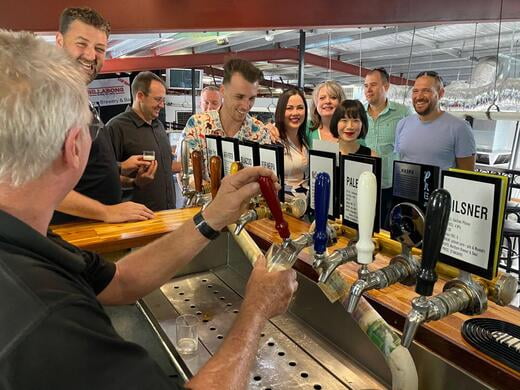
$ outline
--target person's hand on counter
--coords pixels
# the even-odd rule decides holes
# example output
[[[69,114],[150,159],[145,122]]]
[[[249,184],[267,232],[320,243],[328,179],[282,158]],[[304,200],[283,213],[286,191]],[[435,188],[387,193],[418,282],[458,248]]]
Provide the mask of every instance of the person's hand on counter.
[[[103,222],[110,223],[118,223],[125,222],[142,221],[154,218],[154,213],[144,205],[129,201],[113,205],[104,205],[104,215]]]
[[[270,176],[278,189],[280,188],[275,174],[272,170],[262,167],[251,167],[242,170],[235,174],[226,177],[222,180],[221,185],[216,197],[207,207],[203,212],[204,220],[215,230],[220,230],[229,224],[236,222],[239,218],[247,209],[251,198],[260,194],[260,188],[257,181],[260,176]]]
[[[120,163],[121,175],[126,176],[141,168],[148,168],[152,162],[144,160],[142,155],[133,155],[126,160]]]
[[[142,188],[154,180],[158,165],[157,159],[150,162],[149,167],[140,167],[134,180],[134,185],[139,188]]]

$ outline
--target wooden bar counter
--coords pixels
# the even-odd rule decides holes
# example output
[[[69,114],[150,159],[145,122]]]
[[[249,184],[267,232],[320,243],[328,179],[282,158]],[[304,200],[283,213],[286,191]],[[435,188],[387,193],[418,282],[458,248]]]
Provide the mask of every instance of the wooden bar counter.
[[[445,359],[452,362],[494,388],[505,389],[520,388],[520,373],[485,355],[467,343],[463,338],[460,330],[464,321],[472,317],[457,313],[440,320],[427,323],[418,330],[414,339]],[[100,253],[107,253],[144,245],[165,234],[174,230],[196,213],[198,208],[158,212],[154,219],[142,222],[115,224],[108,224],[93,222],[77,223],[58,226],[51,226],[51,230],[76,246]],[[365,294],[369,301],[389,324],[402,331],[405,318],[411,307],[410,302],[416,295],[413,288],[398,284],[382,290],[372,290]],[[272,242],[281,241],[274,227],[274,222],[270,220],[259,220],[248,225],[247,229],[261,248],[266,250]],[[481,317],[498,319],[520,325],[520,311],[513,307],[502,307],[488,301],[488,310]],[[300,256],[295,268],[315,281],[317,276],[310,265],[311,261],[309,253],[304,251]],[[357,279],[357,264],[351,263],[340,266],[339,271],[350,285]],[[291,217],[286,217],[293,237],[308,230],[308,224]],[[370,269],[381,268],[389,263],[390,256],[378,254]],[[348,242],[347,238],[339,236],[338,243],[331,250],[345,246]],[[441,293],[444,281],[440,278],[435,287],[435,294]]]

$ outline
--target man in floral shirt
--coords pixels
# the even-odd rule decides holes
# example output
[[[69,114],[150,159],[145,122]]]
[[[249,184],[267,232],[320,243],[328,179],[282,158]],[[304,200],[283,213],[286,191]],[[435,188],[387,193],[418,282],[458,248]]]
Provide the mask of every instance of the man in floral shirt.
[[[254,141],[263,144],[271,143],[269,132],[264,123],[250,116],[249,112],[253,107],[258,91],[259,82],[263,77],[262,71],[246,60],[236,58],[227,61],[224,67],[224,73],[223,82],[220,88],[223,99],[223,104],[219,110],[198,113],[190,117],[183,131],[181,138],[187,140],[190,150],[201,150],[206,156],[206,135],[218,135],[224,137],[232,137],[241,140]],[[178,147],[178,160],[181,160],[181,148]]]

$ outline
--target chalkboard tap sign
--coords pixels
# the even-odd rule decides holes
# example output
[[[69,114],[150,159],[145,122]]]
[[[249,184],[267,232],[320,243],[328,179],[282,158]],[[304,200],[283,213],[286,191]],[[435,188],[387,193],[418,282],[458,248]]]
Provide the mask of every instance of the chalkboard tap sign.
[[[393,198],[392,207],[403,202],[409,202],[415,204],[425,213],[428,201],[433,191],[439,187],[439,180],[440,168],[436,166],[399,161],[394,161],[393,180]]]
[[[316,150],[309,150],[309,171],[310,169],[309,178],[310,178],[309,189],[310,202],[309,205],[312,210],[316,210],[315,202],[316,196],[316,190],[315,185],[317,177],[321,173],[326,173],[330,179],[330,187],[328,207],[328,217],[335,218],[339,215],[339,209],[338,205],[339,201],[336,190],[338,175],[336,165],[336,161],[337,157],[335,153]]]
[[[281,185],[281,189],[278,194],[280,202],[284,202],[285,198],[283,189],[285,184],[284,177],[284,146],[277,144],[273,144],[269,145],[267,144],[265,145],[259,145],[259,165],[270,169],[275,172],[275,173],[278,178],[279,184]]]
[[[373,226],[374,232],[379,232],[381,216],[380,214],[381,206],[381,158],[358,155],[352,154],[341,156],[339,180],[341,184],[340,192],[341,194],[339,209],[343,217],[343,224],[352,228],[358,230],[358,209],[357,205],[358,191],[358,186],[359,178],[363,172],[371,172],[375,175],[377,184],[375,221]]]
[[[465,271],[492,280],[496,275],[501,246],[503,225],[507,193],[508,178],[503,176],[451,169],[442,173],[441,186],[450,192],[451,198],[451,211],[447,229],[440,255],[440,261]]]
[[[244,168],[249,167],[258,166],[260,165],[259,146],[258,142],[243,140],[239,142],[239,154],[241,163]]]
[[[229,137],[221,138],[222,157],[224,177],[230,174],[230,167],[232,163],[239,160],[239,139]]]
[[[222,152],[221,137],[216,135],[205,135],[206,147],[206,154],[205,158],[206,162],[206,172],[210,172],[210,168],[209,164],[211,157],[216,156],[220,157],[221,161],[223,157]],[[223,169],[222,172],[223,175]]]

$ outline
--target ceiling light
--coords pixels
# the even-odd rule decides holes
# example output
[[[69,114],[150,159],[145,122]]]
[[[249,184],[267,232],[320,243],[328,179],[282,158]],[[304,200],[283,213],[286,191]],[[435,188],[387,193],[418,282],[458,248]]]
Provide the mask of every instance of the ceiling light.
[[[216,44],[220,46],[224,45],[228,45],[229,43],[229,39],[227,37],[223,37],[217,36],[216,39]]]

